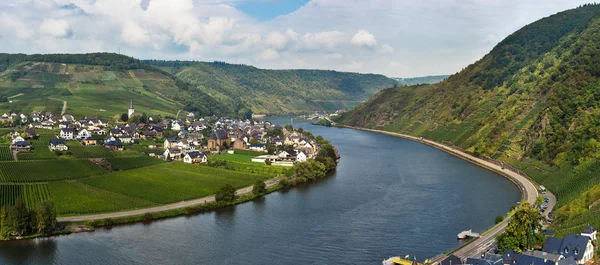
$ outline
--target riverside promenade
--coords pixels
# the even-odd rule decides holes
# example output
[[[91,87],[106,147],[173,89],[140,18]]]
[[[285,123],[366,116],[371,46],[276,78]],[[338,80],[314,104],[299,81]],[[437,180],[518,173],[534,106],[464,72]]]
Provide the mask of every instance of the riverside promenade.
[[[433,141],[409,135],[372,129],[363,128],[359,127],[345,126],[346,128],[374,132],[399,137],[429,145],[440,150],[495,172],[504,176],[521,188],[522,200],[534,204],[539,194],[537,189],[537,185],[532,182],[529,178],[517,172],[507,169],[502,166],[480,158],[471,155],[461,150]],[[462,259],[469,257],[476,257],[491,247],[495,244],[495,237],[503,232],[507,226],[511,218],[504,218],[506,219],[497,224],[485,232],[479,237],[468,242],[464,245],[456,249],[445,254],[440,255],[430,260],[429,264],[436,264],[445,259],[448,255],[453,254]],[[548,208],[545,213],[551,212],[556,202],[555,196],[548,192],[544,195],[549,198]]]

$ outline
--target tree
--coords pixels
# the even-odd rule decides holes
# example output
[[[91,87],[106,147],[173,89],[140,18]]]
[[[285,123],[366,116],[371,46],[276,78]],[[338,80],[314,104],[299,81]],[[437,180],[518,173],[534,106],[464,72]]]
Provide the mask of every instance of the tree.
[[[544,237],[542,233],[539,233],[542,227],[543,216],[539,214],[537,208],[533,207],[528,203],[524,203],[518,207],[504,232],[496,237],[496,243],[501,251],[510,250],[514,250],[521,252],[526,250],[544,241]]]
[[[216,201],[219,202],[232,202],[234,201],[236,197],[235,193],[236,191],[234,187],[230,184],[226,184],[222,186],[221,186],[217,192],[215,196]]]
[[[54,202],[49,200],[41,202],[37,208],[37,215],[36,219],[38,232],[42,232],[50,228],[54,228],[56,225],[56,208]]]
[[[124,114],[121,114],[120,120],[124,122],[126,122],[130,119],[129,118],[127,113],[122,113]]]
[[[288,124],[287,123],[284,127],[287,131],[292,132],[294,129],[292,125]]]
[[[289,189],[291,185],[289,180],[288,179],[284,177],[285,178],[280,179],[278,183],[282,189]]]
[[[495,218],[495,224],[497,224],[503,221],[504,219],[505,218],[501,215],[497,215]]]
[[[140,122],[145,123],[149,122],[148,121],[148,117],[146,113],[144,112],[143,112],[140,118]]]
[[[266,184],[261,180],[257,180],[253,187],[253,194],[256,195],[264,194],[267,190],[266,188]]]
[[[295,173],[297,178],[306,180],[308,179],[312,180],[313,179],[321,178],[326,176],[327,170],[324,164],[320,162],[313,160],[307,160],[309,161],[299,163],[294,166]]]
[[[32,222],[30,212],[26,207],[22,200],[17,200],[14,206],[7,207],[6,212],[6,216],[4,222],[3,230],[6,234],[2,236],[7,237],[11,235],[22,235],[30,231]]]

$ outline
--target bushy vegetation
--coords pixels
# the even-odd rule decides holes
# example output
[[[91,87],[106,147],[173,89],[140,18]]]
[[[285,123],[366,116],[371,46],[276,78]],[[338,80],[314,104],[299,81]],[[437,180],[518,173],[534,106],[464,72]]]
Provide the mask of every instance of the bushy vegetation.
[[[596,62],[600,59],[600,49],[597,45],[600,41],[600,5],[590,4],[548,17],[526,26],[501,42],[487,55],[479,61],[438,84],[394,88],[383,91],[353,111],[343,114],[338,121],[345,124],[376,128],[424,137],[462,148],[476,155],[501,160],[526,173],[537,182],[546,186],[558,196],[558,208],[576,201],[582,202],[587,190],[599,184],[600,159],[600,94],[597,88],[600,83],[600,68]],[[576,215],[568,214],[554,223],[558,227],[565,223],[575,226]],[[585,209],[588,205],[583,208],[572,204],[572,208]]]
[[[538,209],[525,202],[524,204],[518,207],[514,213],[504,232],[496,238],[496,243],[498,247],[502,252],[506,250],[516,250],[514,251],[522,252],[537,246],[544,245],[545,237],[541,232],[542,225],[544,218],[538,213]]]
[[[22,200],[17,200],[14,205],[5,206],[0,209],[0,239],[9,239],[13,237],[45,232],[45,231],[53,229],[56,227],[56,209],[54,203],[51,201],[45,200],[29,208]]]

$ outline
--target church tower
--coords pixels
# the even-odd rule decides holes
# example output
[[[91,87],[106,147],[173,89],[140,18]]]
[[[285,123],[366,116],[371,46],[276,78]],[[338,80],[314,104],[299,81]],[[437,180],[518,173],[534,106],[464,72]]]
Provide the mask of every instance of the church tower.
[[[131,98],[130,105],[128,111],[128,118],[131,118],[133,116],[135,111],[134,110],[133,101]]]

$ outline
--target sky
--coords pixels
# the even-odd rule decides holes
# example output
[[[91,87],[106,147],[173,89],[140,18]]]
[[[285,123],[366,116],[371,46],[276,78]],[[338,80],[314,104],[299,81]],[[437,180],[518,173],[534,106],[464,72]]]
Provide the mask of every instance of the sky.
[[[501,40],[520,28],[539,19],[590,2],[576,0],[307,0],[0,0],[0,53],[63,53],[116,52],[142,59],[217,61],[247,64],[270,69],[328,69],[342,71],[383,74],[392,77],[409,77],[455,73],[484,56]]]

